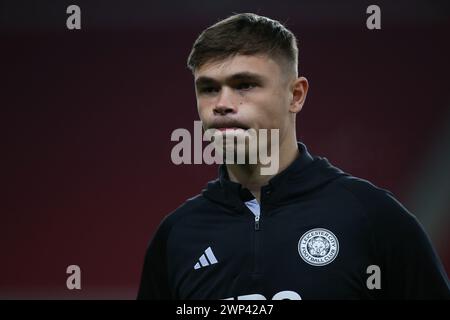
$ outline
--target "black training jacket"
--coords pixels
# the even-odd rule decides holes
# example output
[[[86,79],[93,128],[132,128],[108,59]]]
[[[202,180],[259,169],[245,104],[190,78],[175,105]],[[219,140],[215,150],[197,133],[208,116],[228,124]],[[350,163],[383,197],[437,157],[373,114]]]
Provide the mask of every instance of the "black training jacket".
[[[251,198],[250,193],[239,184],[229,181],[225,165],[219,168],[219,179],[211,182],[201,194],[187,201],[162,221],[147,250],[137,299],[337,299],[450,299],[449,281],[442,265],[421,225],[388,191],[379,188],[368,182],[345,173],[330,164],[327,159],[310,155],[304,144],[298,143],[300,155],[289,167],[274,177],[261,189],[260,220],[243,203]]]

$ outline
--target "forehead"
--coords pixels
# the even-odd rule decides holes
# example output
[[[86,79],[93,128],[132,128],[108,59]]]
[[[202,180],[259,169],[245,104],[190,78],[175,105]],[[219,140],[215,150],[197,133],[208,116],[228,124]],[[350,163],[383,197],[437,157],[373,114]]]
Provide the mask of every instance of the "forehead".
[[[280,75],[281,69],[278,63],[272,58],[266,55],[236,55],[223,60],[207,62],[194,71],[194,77],[196,80],[200,77],[206,77],[214,79],[218,81],[223,81],[237,73],[253,73],[269,79]]]

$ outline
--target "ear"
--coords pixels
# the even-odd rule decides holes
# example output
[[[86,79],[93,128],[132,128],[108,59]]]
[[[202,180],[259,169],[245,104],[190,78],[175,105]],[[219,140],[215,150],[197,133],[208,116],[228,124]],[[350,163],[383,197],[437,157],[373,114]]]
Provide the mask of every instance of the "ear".
[[[291,105],[290,103],[289,111],[292,113],[296,113],[300,112],[306,99],[306,96],[308,91],[309,85],[307,79],[304,77],[300,77],[296,79],[291,83],[290,92],[292,96]]]

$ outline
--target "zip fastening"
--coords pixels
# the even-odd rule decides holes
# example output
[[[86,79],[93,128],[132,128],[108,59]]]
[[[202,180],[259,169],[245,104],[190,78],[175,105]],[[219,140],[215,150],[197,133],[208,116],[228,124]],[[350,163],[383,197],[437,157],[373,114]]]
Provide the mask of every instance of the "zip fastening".
[[[254,224],[254,230],[255,228],[254,235],[254,266],[252,276],[256,277],[260,276],[261,270],[261,254],[260,252],[262,232],[261,226],[260,215],[255,215]]]
[[[258,213],[260,214],[255,215],[254,222],[254,263],[253,276],[259,276],[261,272],[260,249],[261,245],[261,241],[262,231],[260,223],[261,216],[261,212]]]
[[[259,215],[255,215],[255,231],[258,231],[259,229],[259,223],[260,217]]]
[[[258,202],[254,199],[245,203],[248,210],[254,217],[254,245],[253,249],[254,259],[254,263],[252,275],[255,276],[259,276],[261,269],[260,255],[261,237],[262,236],[261,231],[262,231],[261,226],[261,208]]]

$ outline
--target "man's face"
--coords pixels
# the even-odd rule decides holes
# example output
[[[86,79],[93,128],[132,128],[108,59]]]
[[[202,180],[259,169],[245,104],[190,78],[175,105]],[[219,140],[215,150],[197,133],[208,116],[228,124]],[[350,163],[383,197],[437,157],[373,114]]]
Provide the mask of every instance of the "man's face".
[[[282,73],[283,69],[277,61],[266,55],[237,55],[224,60],[210,62],[203,65],[194,72],[198,112],[205,130],[213,128],[223,131],[237,128],[248,129],[279,129],[280,143],[289,130],[293,130],[292,114],[289,110],[292,94],[290,90],[290,77]]]

